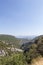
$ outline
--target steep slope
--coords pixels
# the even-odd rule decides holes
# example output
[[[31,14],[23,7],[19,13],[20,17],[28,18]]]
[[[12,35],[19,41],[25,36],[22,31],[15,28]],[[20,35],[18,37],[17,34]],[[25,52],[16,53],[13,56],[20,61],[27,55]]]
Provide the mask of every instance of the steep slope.
[[[43,35],[39,35],[41,36],[38,36],[28,42],[24,44],[22,44],[21,48],[25,48],[24,47],[26,48],[29,47],[33,44],[35,44],[39,47],[40,46],[41,48],[43,46]],[[41,46],[41,45],[42,45],[42,46]]]
[[[27,43],[23,45],[22,44],[22,49],[24,49],[24,55],[25,53],[27,63],[31,63],[32,59],[34,59],[38,57],[39,55],[39,57],[42,56],[43,58],[43,36],[41,36],[43,35],[39,36]],[[35,65],[39,64],[37,63],[40,62],[39,65],[40,65],[41,62],[41,60],[36,63],[38,64],[33,64]]]

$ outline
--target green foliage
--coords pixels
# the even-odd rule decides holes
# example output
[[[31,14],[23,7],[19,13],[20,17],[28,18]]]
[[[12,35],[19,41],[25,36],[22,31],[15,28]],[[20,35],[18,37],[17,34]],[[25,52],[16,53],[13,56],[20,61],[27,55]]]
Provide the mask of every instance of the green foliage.
[[[26,61],[25,60],[25,56],[24,55],[20,53],[16,53],[16,54],[11,55],[13,56],[6,57],[2,57],[0,60],[0,65],[27,65]]]
[[[29,52],[28,50],[25,54],[27,63],[31,63],[31,61],[34,57],[35,59],[37,57],[41,54],[37,53],[37,45],[36,44],[32,44],[30,47]]]

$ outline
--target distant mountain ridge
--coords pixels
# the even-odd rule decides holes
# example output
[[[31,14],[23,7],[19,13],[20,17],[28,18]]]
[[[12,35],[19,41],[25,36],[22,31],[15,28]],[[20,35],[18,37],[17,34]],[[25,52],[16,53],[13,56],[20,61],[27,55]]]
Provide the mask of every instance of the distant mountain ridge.
[[[15,36],[3,34],[0,34],[0,41],[4,41],[3,42],[13,45],[12,44],[16,47],[20,47],[21,44],[22,46],[22,44],[30,41],[26,38],[19,38]]]
[[[19,44],[20,40],[14,36],[10,35],[0,34],[0,41],[2,41],[6,43],[15,45],[15,47],[19,47]]]
[[[17,36],[17,38],[21,38],[30,40],[31,39],[35,38],[36,36],[37,35],[32,35],[30,36]]]

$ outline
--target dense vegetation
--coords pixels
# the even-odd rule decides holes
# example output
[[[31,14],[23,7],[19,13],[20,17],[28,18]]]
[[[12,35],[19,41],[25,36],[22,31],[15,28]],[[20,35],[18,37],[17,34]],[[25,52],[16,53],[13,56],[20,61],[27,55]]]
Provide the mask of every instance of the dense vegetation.
[[[11,56],[3,57],[0,58],[0,65],[27,65],[27,62],[25,60],[25,56],[21,53],[16,53],[12,55]]]
[[[15,52],[13,53],[9,51],[10,54],[9,54],[6,56],[1,57],[0,55],[0,65],[31,65],[33,59],[37,58],[38,57],[43,57],[43,36],[40,36],[35,38],[29,42],[22,45],[21,48],[25,51],[23,52]],[[0,48],[2,48],[8,51],[9,50],[5,48],[9,46],[10,45],[4,45],[1,41],[0,44]],[[1,43],[2,43],[2,44],[1,45]]]

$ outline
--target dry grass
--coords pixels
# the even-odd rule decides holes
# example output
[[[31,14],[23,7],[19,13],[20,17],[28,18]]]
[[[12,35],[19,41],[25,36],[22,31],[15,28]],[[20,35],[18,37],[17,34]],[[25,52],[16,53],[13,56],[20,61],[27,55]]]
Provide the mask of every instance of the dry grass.
[[[43,58],[42,57],[38,57],[38,58],[32,60],[32,65],[43,65]]]

